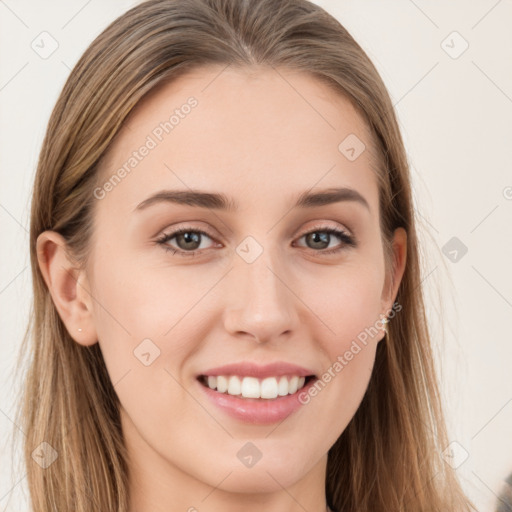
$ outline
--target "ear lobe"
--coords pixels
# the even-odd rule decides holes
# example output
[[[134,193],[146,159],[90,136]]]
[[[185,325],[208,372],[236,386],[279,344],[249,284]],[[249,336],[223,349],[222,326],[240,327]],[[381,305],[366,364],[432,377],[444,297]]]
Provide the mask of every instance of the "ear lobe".
[[[92,314],[92,303],[84,273],[77,268],[75,264],[69,256],[66,241],[59,233],[52,231],[45,231],[37,237],[36,248],[39,267],[59,315],[71,336],[77,343],[88,346],[97,342],[96,332]]]

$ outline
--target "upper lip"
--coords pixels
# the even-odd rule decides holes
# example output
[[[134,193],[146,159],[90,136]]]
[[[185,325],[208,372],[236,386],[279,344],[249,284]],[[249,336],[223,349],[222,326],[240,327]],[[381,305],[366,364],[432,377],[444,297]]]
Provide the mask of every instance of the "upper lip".
[[[228,375],[247,376],[260,378],[288,375],[303,377],[314,375],[314,371],[297,365],[282,361],[278,361],[264,365],[259,365],[252,362],[247,362],[235,363],[217,367],[207,370],[200,375],[209,376]]]

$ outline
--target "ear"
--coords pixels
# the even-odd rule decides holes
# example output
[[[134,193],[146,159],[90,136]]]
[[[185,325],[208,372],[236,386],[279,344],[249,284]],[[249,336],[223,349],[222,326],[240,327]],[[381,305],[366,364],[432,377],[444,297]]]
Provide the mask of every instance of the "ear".
[[[54,231],[45,231],[37,237],[36,247],[38,263],[43,276],[59,315],[72,338],[78,343],[85,346],[93,345],[98,341],[92,313],[92,298],[89,292],[89,286],[86,279],[85,273],[77,268],[69,256],[66,241],[60,234]]]
[[[383,289],[381,302],[382,304],[382,314],[388,316],[397,295],[399,286],[403,276],[406,264],[407,252],[407,233],[404,228],[400,227],[394,231],[392,246],[392,262],[391,275],[386,275],[385,284]]]

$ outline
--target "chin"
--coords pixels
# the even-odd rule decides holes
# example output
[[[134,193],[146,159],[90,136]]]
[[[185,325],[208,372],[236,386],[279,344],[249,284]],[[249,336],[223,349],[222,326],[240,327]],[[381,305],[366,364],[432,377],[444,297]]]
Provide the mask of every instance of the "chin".
[[[313,468],[316,462],[307,460],[307,454],[302,458],[298,459],[299,451],[298,447],[291,453],[287,450],[272,449],[263,447],[263,443],[261,439],[259,444],[262,448],[261,458],[255,462],[251,461],[246,467],[238,458],[235,452],[235,460],[226,458],[222,461],[220,457],[209,461],[209,470],[203,476],[205,482],[226,492],[241,493],[268,493],[280,491],[293,485],[303,479]],[[202,472],[206,472],[203,467]]]
[[[278,467],[272,466],[263,466],[256,468],[245,469],[236,468],[219,486],[217,481],[210,484],[216,486],[220,489],[232,493],[270,493],[280,491],[291,486],[301,479],[304,475],[295,472],[291,472],[291,465],[287,464],[282,464]]]

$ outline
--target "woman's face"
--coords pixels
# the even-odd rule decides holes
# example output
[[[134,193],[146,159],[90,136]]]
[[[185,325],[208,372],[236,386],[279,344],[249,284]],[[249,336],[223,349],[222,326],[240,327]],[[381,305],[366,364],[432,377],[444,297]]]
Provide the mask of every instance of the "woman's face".
[[[168,482],[179,477],[224,491],[265,492],[280,490],[312,477],[324,482],[327,452],[353,417],[365,393],[373,367],[376,347],[383,336],[379,321],[391,308],[396,290],[387,288],[380,230],[377,180],[371,167],[370,138],[361,118],[347,101],[307,74],[266,68],[253,72],[213,67],[200,69],[156,90],[135,109],[101,166],[103,181],[95,193],[95,226],[91,263],[82,281],[90,314],[86,337],[76,341],[98,340],[113,384],[120,400],[123,429],[137,478]],[[309,199],[304,196],[344,187],[354,192]],[[398,231],[396,247],[406,247]],[[190,193],[212,194],[186,198]]]

